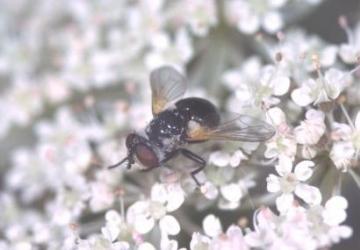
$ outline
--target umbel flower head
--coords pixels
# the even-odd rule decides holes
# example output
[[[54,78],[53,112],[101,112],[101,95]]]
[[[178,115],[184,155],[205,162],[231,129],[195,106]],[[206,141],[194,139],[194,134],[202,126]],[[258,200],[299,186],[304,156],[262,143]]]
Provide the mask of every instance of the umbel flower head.
[[[225,0],[190,0],[74,1],[16,1],[0,1],[0,205],[0,250],[58,249],[63,250],[275,250],[284,249],[311,250],[341,248],[358,249],[359,224],[356,212],[360,181],[360,65],[360,19],[352,13],[358,13],[359,1],[353,0],[346,1],[298,0]],[[202,142],[181,144],[205,160],[205,168],[197,174],[198,186],[190,175],[199,166],[180,154],[151,171],[141,171],[144,167],[134,154],[132,169],[123,166],[110,170],[106,167],[128,156],[126,134],[135,133],[145,137],[145,128],[158,114],[152,115],[152,94],[148,76],[156,69],[163,66],[172,67],[186,76],[188,91],[184,97],[201,97],[216,104],[222,126],[206,127],[200,133],[225,131],[224,137]],[[228,117],[251,116],[253,122],[242,124],[241,141],[219,140],[235,135]],[[275,132],[259,142],[250,140],[261,133],[265,121]],[[143,156],[148,157],[153,150],[162,157],[166,153],[151,144]],[[173,78],[158,88],[159,93],[178,91],[169,87]],[[162,143],[175,146],[174,141],[163,139]],[[176,107],[170,103],[165,108],[172,112]],[[314,25],[323,21],[331,25]],[[180,129],[190,129],[184,125]]]

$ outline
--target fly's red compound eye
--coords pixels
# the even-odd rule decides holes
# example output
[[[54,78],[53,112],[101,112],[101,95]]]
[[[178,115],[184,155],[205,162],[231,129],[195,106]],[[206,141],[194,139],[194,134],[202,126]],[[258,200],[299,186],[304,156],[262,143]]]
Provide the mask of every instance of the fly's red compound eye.
[[[155,153],[149,146],[142,144],[138,144],[136,147],[135,152],[138,159],[145,167],[149,168],[153,168],[158,166],[159,165],[159,161],[158,158]]]

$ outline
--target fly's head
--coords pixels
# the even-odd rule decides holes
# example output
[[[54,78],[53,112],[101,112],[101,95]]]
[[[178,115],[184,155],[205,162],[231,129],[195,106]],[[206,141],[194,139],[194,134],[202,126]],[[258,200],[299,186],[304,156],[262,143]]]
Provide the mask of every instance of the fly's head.
[[[150,170],[150,169],[158,167],[160,163],[158,155],[157,155],[153,145],[148,139],[138,134],[134,133],[131,133],[127,136],[126,141],[126,146],[128,150],[128,167],[129,169],[134,162],[134,157],[136,157],[141,164],[145,167],[145,170]]]

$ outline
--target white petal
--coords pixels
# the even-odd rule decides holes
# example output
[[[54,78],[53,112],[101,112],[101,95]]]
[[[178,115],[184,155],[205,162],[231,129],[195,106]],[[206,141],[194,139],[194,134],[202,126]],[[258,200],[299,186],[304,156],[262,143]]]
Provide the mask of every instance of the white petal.
[[[164,184],[156,183],[152,186],[151,193],[151,200],[161,202],[159,203],[164,203],[168,200],[167,199],[168,194],[166,188]]]
[[[313,109],[311,109],[307,111],[305,117],[307,118],[305,119],[311,120],[315,120],[324,121],[325,115],[322,111],[317,110]]]
[[[344,221],[346,221],[345,220],[347,216],[345,210],[324,210],[322,214],[323,218],[325,223],[329,225],[334,226],[338,225]]]
[[[138,247],[137,250],[156,250],[156,248],[151,244],[147,242],[143,242],[145,243],[141,243]]]
[[[273,193],[281,191],[280,190],[280,181],[279,177],[276,176],[272,174],[271,174],[267,177],[266,182],[267,180],[267,189],[268,191]]]
[[[266,31],[270,33],[273,33],[277,31],[282,28],[283,24],[283,22],[282,18],[278,12],[268,12],[264,17],[263,22],[263,26]]]
[[[127,220],[128,223],[133,225],[136,231],[141,234],[145,234],[150,231],[153,227],[154,225],[154,221],[153,217],[150,216],[150,206],[148,202],[144,201],[137,201],[128,208],[126,216]]]
[[[284,213],[288,211],[293,205],[294,198],[292,194],[291,193],[289,194],[283,194],[276,199],[276,206],[279,212],[283,214]]]
[[[118,236],[120,232],[120,228],[118,226],[112,225],[107,225],[106,227],[102,227],[101,230],[102,233],[105,238],[111,242],[115,241],[115,240]]]
[[[250,34],[255,33],[259,28],[260,26],[260,22],[259,17],[253,14],[249,14],[246,18],[241,18],[238,23],[238,26],[239,30],[247,34]]]
[[[219,151],[212,153],[209,158],[209,162],[210,162],[219,167],[224,167],[228,165],[230,160],[230,157],[228,153],[220,151]]]
[[[286,94],[289,88],[290,84],[290,79],[288,77],[284,76],[279,76],[281,77],[276,77],[272,82],[274,81],[274,95],[280,96]]]
[[[122,221],[121,217],[117,211],[113,210],[108,210],[110,211],[106,212],[105,217],[106,221],[111,222],[118,223]]]
[[[190,243],[190,250],[209,250],[210,242],[211,240],[206,236],[204,236],[197,232],[196,232],[192,234],[192,237]]]
[[[336,58],[338,50],[336,46],[328,46],[324,48],[324,49],[321,53],[320,57],[321,65],[326,66],[324,67],[328,67],[332,65],[333,65],[336,60]]]
[[[344,210],[348,207],[348,203],[346,199],[344,197],[340,196],[333,196],[326,202],[325,207],[327,209],[335,209]]]
[[[204,195],[206,198],[211,200],[215,199],[218,195],[219,192],[215,185],[211,182],[207,181],[206,183],[201,186],[200,190]]]
[[[185,194],[182,188],[179,184],[169,184],[167,188],[168,188],[168,193],[166,207],[167,211],[170,212],[177,210],[183,203],[185,199]]]
[[[307,204],[312,205],[319,205],[321,202],[322,198],[320,190],[316,187],[305,184],[299,184],[296,186],[295,193],[295,194],[306,202]]]
[[[235,184],[233,183],[228,185],[222,186],[220,190],[223,197],[227,200],[233,202],[237,202],[243,197],[243,193],[242,190],[238,184]]]
[[[273,7],[275,8],[279,8],[285,5],[288,0],[268,0],[269,4]]]
[[[340,236],[345,239],[350,238],[352,236],[353,232],[352,228],[348,227],[350,226],[343,225],[341,226],[338,227],[338,228]]]
[[[219,219],[213,215],[211,214],[205,217],[203,221],[203,227],[205,234],[211,237],[215,237],[222,233],[222,227]]]
[[[314,162],[310,161],[302,161],[296,165],[295,168],[294,172],[298,180],[303,181],[304,181],[308,180],[311,176],[313,172],[313,171],[311,168],[315,166]]]
[[[276,107],[269,109],[267,113],[268,117],[268,122],[277,126],[282,124],[286,122],[285,114],[284,113],[280,108]]]
[[[280,176],[284,176],[292,172],[292,159],[290,157],[284,156],[280,156],[279,158],[279,162],[275,167],[276,171],[278,172]]]
[[[169,235],[177,235],[180,231],[180,226],[178,222],[174,217],[170,215],[166,215],[160,220],[159,225],[162,231],[168,234]]]
[[[355,122],[355,126],[358,131],[360,131],[360,111],[359,111],[356,116]]]
[[[143,216],[138,216],[134,222],[134,229],[140,234],[145,234],[151,231],[154,226],[155,222],[153,218],[148,216],[147,217]]]
[[[307,89],[304,89],[303,87],[301,88],[295,89],[291,94],[292,100],[298,105],[302,107],[308,105],[314,101],[313,97],[311,96]]]
[[[340,46],[339,54],[341,58],[345,63],[352,64],[357,62],[357,57],[356,53],[358,53],[357,48],[356,50],[355,46],[350,45],[346,44],[344,44]]]
[[[232,156],[231,156],[230,160],[230,164],[232,167],[236,167],[240,165],[241,160],[246,159],[247,159],[247,156],[245,155],[244,154],[241,150],[237,150],[237,152],[236,150]]]

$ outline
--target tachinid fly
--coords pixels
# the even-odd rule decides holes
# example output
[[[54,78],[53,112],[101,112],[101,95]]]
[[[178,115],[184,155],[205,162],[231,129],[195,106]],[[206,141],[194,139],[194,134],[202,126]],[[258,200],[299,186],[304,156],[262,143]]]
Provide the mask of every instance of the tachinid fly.
[[[128,170],[136,160],[144,166],[144,170],[150,170],[161,166],[171,159],[180,154],[196,163],[198,167],[190,173],[197,185],[201,185],[195,175],[202,170],[206,165],[206,160],[185,148],[188,143],[199,143],[210,140],[221,140],[244,141],[258,142],[267,140],[274,135],[274,129],[267,123],[250,117],[245,115],[236,115],[236,117],[226,121],[223,121],[218,110],[212,103],[205,99],[194,97],[180,99],[184,94],[186,90],[186,78],[173,68],[168,66],[163,66],[153,71],[150,75],[150,81],[152,93],[152,112],[154,117],[147,126],[143,134],[135,133],[130,133],[126,139],[126,146],[128,150],[127,157],[118,163],[109,167],[112,168],[119,166],[126,162]]]

